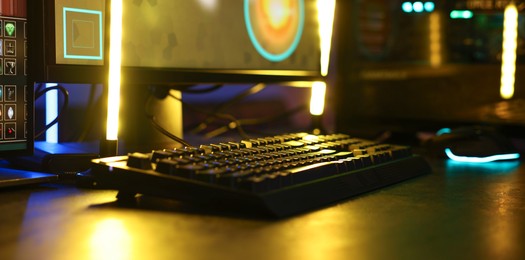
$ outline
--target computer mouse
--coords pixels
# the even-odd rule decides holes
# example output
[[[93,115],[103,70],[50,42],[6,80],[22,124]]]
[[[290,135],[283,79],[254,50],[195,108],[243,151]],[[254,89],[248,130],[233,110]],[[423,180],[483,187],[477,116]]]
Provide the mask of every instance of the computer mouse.
[[[452,129],[443,129],[438,132],[435,137],[428,141],[426,145],[435,153],[439,153],[453,160],[458,161],[477,163],[481,163],[502,160],[510,160],[517,159],[521,156],[518,150],[509,138],[493,127],[471,126]]]

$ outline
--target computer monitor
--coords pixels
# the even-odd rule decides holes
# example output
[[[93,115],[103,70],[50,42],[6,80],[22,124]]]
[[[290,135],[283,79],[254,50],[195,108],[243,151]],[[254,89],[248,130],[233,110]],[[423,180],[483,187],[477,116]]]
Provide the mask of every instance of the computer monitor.
[[[368,129],[382,131],[434,131],[444,127],[453,127],[471,125],[492,125],[514,131],[525,126],[525,67],[525,1],[425,1],[353,0],[338,2],[335,30],[336,69],[337,127],[342,130]],[[515,90],[511,98],[501,91],[503,73],[512,77]],[[515,4],[516,10],[505,16],[505,9],[510,2]],[[503,66],[504,58],[514,56],[517,60],[509,62],[510,70]],[[502,47],[507,40],[517,48],[507,50]],[[504,33],[504,29],[517,36],[511,40]]]
[[[216,0],[212,1],[194,0],[160,0],[156,1],[123,1],[123,17],[122,62],[123,84],[192,83],[220,82],[218,83],[310,81],[321,80],[320,69],[319,25],[317,19],[317,0],[270,1],[260,0]]]
[[[107,29],[107,19],[108,1],[102,0],[78,0],[74,1],[62,0],[30,0],[28,4],[28,17],[32,22],[29,28],[29,40],[33,46],[40,46],[36,48],[29,48],[29,54],[31,61],[30,71],[34,82],[49,83],[105,83],[107,79],[107,49],[108,44]]]
[[[28,42],[27,38],[28,34],[27,8],[26,1],[22,0],[2,0],[0,4],[0,157],[4,158],[14,156],[32,154],[34,145],[33,130],[33,89],[28,78],[28,72],[27,68],[28,62]]]

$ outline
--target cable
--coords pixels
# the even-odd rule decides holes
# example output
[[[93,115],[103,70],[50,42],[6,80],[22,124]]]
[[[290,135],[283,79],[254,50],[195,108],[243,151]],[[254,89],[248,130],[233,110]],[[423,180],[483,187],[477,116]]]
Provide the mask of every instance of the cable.
[[[150,121],[155,128],[157,130],[168,137],[177,142],[187,147],[192,147],[194,146],[190,144],[181,138],[175,135],[174,135],[166,129],[159,125],[154,116],[146,114],[146,115],[150,120]]]
[[[39,137],[43,134],[50,128],[57,123],[62,116],[69,103],[69,92],[62,86],[59,85],[55,86],[42,89],[39,87],[37,88],[39,91],[35,93],[35,100],[36,100],[49,91],[54,90],[56,90],[62,92],[64,99],[62,106],[59,113],[55,119],[45,126],[45,127],[42,131],[35,134],[35,139]]]
[[[151,95],[150,95],[147,100],[145,106],[145,114],[146,116],[150,121],[155,129],[159,131],[161,133],[175,141],[187,147],[193,147],[193,146],[183,139],[173,134],[169,131],[160,125],[156,120],[155,116],[150,114],[148,111],[149,103],[150,103],[153,96]]]
[[[213,122],[217,118],[221,118],[213,115],[218,114],[223,111],[229,107],[241,101],[245,98],[249,96],[257,93],[261,91],[266,88],[266,84],[262,83],[259,83],[252,86],[248,89],[242,92],[230,99],[214,108],[215,113],[205,113],[209,115],[199,124],[195,127],[190,132],[194,133],[198,133],[206,129],[209,124]]]
[[[233,115],[206,111],[198,108],[186,102],[185,102],[180,98],[170,93],[167,95],[181,102],[185,107],[186,107],[196,112],[207,115],[207,116],[215,118],[227,120],[229,122],[228,127],[228,129],[236,129],[243,138],[249,138],[248,134],[245,132],[242,126],[242,123],[236,118]]]

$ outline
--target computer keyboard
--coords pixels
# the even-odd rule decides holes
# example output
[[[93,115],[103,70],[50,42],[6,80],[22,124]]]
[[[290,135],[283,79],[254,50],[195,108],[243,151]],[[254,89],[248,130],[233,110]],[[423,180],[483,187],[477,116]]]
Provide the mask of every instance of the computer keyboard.
[[[92,173],[99,187],[119,190],[118,198],[122,200],[133,199],[138,194],[165,197],[191,203],[217,207],[224,207],[230,210],[254,210],[280,217],[287,216],[333,204],[353,196],[370,191],[430,172],[430,167],[423,158],[412,153],[409,147],[396,145],[382,144],[341,134],[315,135],[304,133],[295,133],[262,138],[173,149],[156,150],[149,153],[131,153],[126,156],[107,157],[93,160]]]

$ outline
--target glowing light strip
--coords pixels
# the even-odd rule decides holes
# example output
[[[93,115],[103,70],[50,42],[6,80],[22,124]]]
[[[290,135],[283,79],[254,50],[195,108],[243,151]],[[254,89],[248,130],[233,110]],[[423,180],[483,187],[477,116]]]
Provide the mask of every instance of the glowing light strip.
[[[451,148],[446,148],[445,151],[446,155],[451,159],[455,161],[461,162],[480,163],[484,163],[496,161],[501,160],[511,160],[518,159],[520,158],[520,154],[516,153],[503,154],[495,155],[484,157],[477,157],[459,156],[455,155],[450,149]]]
[[[503,42],[502,47],[503,51],[502,56],[501,79],[500,92],[501,97],[505,99],[509,99],[513,97],[514,93],[515,76],[516,66],[517,34],[518,36],[518,12],[516,7],[514,4],[510,4],[505,8],[504,17]]]
[[[67,35],[67,31],[64,29],[63,35],[64,43],[64,58],[73,59],[97,60],[103,60],[103,29],[102,12],[100,11],[91,10],[74,8],[64,7],[63,10],[63,28],[67,28],[68,28],[67,23],[67,12],[85,13],[98,15],[99,23],[99,48],[100,52],[98,56],[90,55],[74,55],[68,54],[67,49],[67,42],[68,38]]]
[[[250,0],[244,0],[244,17],[247,30],[250,39],[259,54],[260,54],[266,59],[273,62],[278,62],[282,61],[291,56],[297,47],[301,39],[304,27],[305,13],[304,0],[297,0],[299,4],[299,20],[298,29],[293,41],[289,48],[285,51],[279,54],[274,54],[267,51],[259,42],[253,30],[250,17]]]
[[[440,17],[440,13],[431,13],[429,19],[429,29],[430,51],[430,64],[435,67],[436,67],[442,64],[441,45],[441,40]]]
[[[443,128],[439,130],[438,130],[436,134],[438,136],[444,134],[451,133],[451,129],[449,128]]]
[[[323,114],[324,113],[325,99],[326,87],[326,83],[324,82],[313,82],[312,86],[312,90],[310,104],[310,113],[313,115],[319,116]]]
[[[322,76],[326,76],[328,73],[329,62],[330,56],[331,44],[333,29],[333,24],[335,8],[336,4],[335,0],[317,0],[318,17],[320,34],[321,48],[321,72]]]
[[[46,110],[45,108],[46,116],[45,114],[46,120],[46,125],[52,122],[58,115],[58,90],[51,90],[45,93],[45,102]],[[58,143],[58,122],[46,130],[46,142],[51,143]],[[59,84],[53,83],[47,83],[46,88],[57,86]]]
[[[109,63],[108,92],[108,109],[106,131],[106,140],[117,140],[118,134],[119,109],[120,105],[120,94],[121,72],[121,52],[122,30],[122,0],[112,0],[111,3],[110,43],[109,56],[110,54]]]
[[[450,18],[453,19],[471,19],[473,16],[474,15],[472,11],[468,10],[452,10],[450,13]]]

